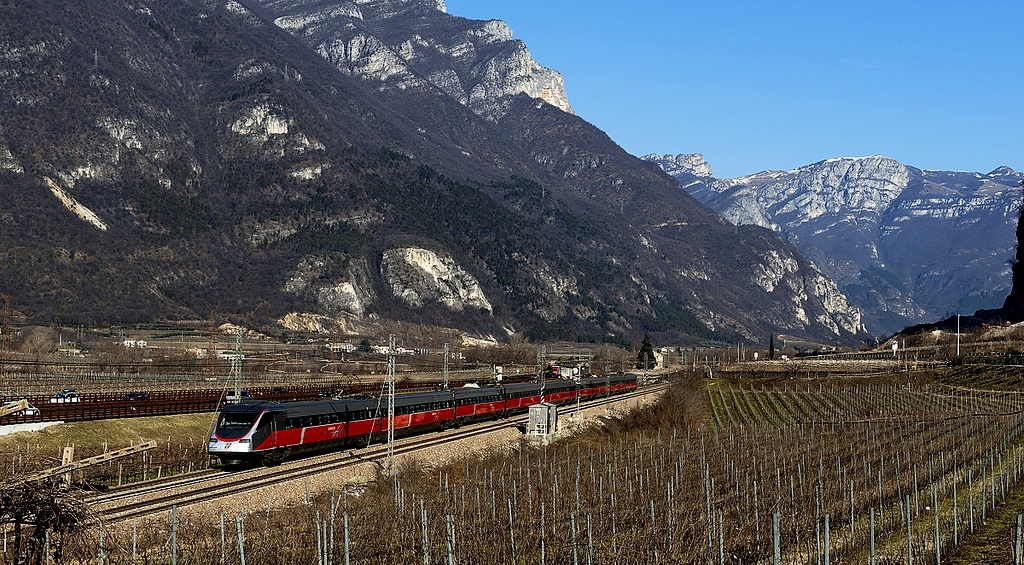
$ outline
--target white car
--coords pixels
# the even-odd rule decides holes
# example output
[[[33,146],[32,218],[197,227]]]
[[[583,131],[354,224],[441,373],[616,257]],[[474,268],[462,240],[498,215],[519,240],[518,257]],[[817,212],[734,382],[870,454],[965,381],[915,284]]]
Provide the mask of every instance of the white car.
[[[28,404],[28,406],[24,409],[14,413],[13,415],[18,416],[26,416],[30,417],[39,415],[40,412],[38,408],[34,407],[32,404]]]
[[[247,389],[243,389],[239,391],[238,395],[236,395],[234,390],[227,391],[225,398],[226,403],[235,404],[248,400],[252,400],[253,398]]]
[[[77,393],[73,391],[68,391],[66,392],[62,391],[51,396],[49,400],[50,404],[59,403],[77,403],[81,400]]]

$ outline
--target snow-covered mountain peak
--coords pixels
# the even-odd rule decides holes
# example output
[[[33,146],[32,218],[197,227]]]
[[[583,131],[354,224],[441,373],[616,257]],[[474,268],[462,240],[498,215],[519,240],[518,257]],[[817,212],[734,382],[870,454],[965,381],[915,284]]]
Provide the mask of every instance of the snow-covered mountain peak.
[[[953,311],[970,312],[978,309],[997,307],[1010,288],[1005,261],[1011,257],[1023,174],[1003,165],[989,173],[920,170],[882,155],[831,158],[789,171],[765,171],[738,178],[697,182],[690,176],[678,176],[690,194],[707,204],[735,224],[757,224],[783,233],[824,271],[864,313],[869,331],[888,334],[908,325],[934,320]]]

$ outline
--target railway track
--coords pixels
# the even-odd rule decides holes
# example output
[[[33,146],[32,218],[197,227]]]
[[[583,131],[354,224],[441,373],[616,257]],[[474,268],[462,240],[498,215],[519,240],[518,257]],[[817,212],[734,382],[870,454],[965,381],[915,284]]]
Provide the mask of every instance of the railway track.
[[[388,457],[387,445],[374,443],[370,447],[309,457],[272,468],[256,468],[234,472],[208,470],[159,482],[119,489],[86,499],[105,523],[121,522],[167,511],[172,508],[215,500],[286,482],[369,463],[382,464]],[[528,419],[528,415],[518,415],[508,419],[474,424],[445,432],[413,436],[397,441],[392,453],[397,456],[525,424]],[[593,408],[663,391],[666,384],[648,386],[633,392],[581,402],[580,408]],[[572,409],[572,405],[565,405],[562,409]]]

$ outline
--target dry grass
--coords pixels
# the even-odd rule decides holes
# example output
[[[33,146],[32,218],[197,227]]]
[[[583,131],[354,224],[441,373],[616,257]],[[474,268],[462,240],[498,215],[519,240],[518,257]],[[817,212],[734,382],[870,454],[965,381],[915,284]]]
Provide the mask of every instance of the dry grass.
[[[64,447],[73,445],[75,449],[75,459],[79,459],[147,441],[157,441],[159,451],[179,453],[190,452],[197,462],[206,458],[205,449],[214,419],[214,414],[181,415],[131,418],[72,423],[55,425],[36,432],[21,432],[0,437],[0,476],[4,476],[46,468],[59,464]]]

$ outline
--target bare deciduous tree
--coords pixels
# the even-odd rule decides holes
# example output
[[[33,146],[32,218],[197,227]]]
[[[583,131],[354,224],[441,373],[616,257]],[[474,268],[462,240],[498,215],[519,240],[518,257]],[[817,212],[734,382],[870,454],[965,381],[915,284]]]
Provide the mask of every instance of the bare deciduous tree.
[[[88,514],[86,506],[79,495],[80,491],[66,484],[59,477],[39,481],[6,483],[0,487],[0,523],[11,525],[14,535],[14,552],[17,564],[43,563],[46,537],[50,533],[50,549],[53,559],[60,561],[66,541],[85,527]]]

